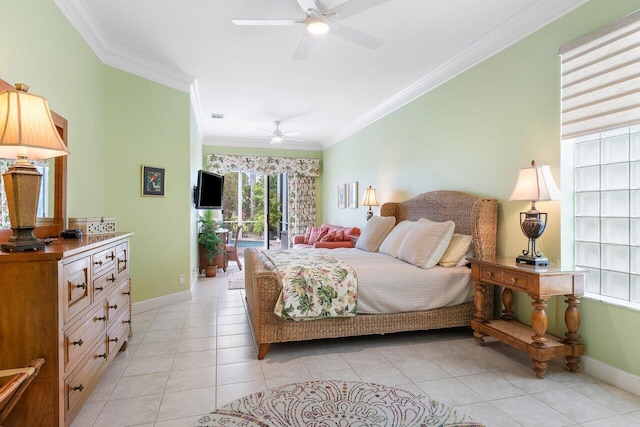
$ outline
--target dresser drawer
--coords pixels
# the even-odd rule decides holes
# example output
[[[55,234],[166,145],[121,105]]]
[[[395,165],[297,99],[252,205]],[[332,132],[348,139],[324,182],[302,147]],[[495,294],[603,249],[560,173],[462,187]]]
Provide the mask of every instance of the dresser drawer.
[[[528,276],[510,272],[506,270],[503,274],[503,283],[511,287],[520,288],[518,289],[527,290],[528,288]]]
[[[64,399],[65,397],[65,418],[68,419],[77,413],[82,405],[88,398],[100,379],[107,367],[107,348],[105,340],[100,340],[90,351],[80,367],[74,371],[72,375],[65,380]]]
[[[94,275],[95,275],[113,268],[115,261],[114,261],[116,257],[115,252],[115,246],[110,247],[110,248],[97,252],[92,255],[92,271]]]
[[[91,314],[78,324],[73,326],[64,333],[65,337],[65,372],[72,370],[91,345],[95,342],[97,337],[105,335],[106,323],[105,308],[99,305]]]
[[[124,311],[129,311],[130,302],[130,289],[128,280],[118,285],[117,290],[107,296],[106,301],[106,306],[108,322],[108,326],[111,326],[112,322]]]
[[[116,280],[115,272],[113,270],[105,273],[98,277],[93,279],[93,301],[97,301],[103,297],[107,292],[110,288],[110,286],[114,284]]]
[[[481,277],[482,279],[491,281],[496,282],[502,282],[503,278],[503,272],[499,269],[485,266],[481,266]]]
[[[84,309],[89,306],[90,302],[89,277],[90,260],[88,256],[70,263],[63,266],[63,318],[65,323],[67,322]]]
[[[126,310],[113,322],[107,334],[107,339],[109,356],[109,360],[113,359],[116,355],[118,350],[127,339],[130,331],[130,314],[128,310]]]
[[[128,242],[124,242],[116,245],[116,270],[117,280],[119,281],[121,278],[129,276],[129,253]]]

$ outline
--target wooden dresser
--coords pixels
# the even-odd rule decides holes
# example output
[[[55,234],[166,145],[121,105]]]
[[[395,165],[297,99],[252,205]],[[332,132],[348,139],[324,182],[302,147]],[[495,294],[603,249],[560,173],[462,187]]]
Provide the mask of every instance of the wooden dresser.
[[[27,366],[31,360],[40,357],[46,359],[42,369],[2,426],[69,426],[119,350],[125,348],[131,333],[129,238],[132,232],[99,236],[88,236],[78,240],[60,239],[46,246],[45,251],[18,253],[0,253],[0,369]]]

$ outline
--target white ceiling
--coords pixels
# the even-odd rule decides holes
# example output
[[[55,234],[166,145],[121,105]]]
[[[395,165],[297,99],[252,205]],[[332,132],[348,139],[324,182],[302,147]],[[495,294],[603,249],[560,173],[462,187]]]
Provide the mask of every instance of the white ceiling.
[[[378,50],[371,50],[337,37],[329,33],[316,40],[306,60],[293,61],[292,57],[305,31],[304,26],[235,26],[231,19],[304,19],[306,14],[295,0],[53,0],[104,63],[191,94],[199,128],[205,144],[271,147],[269,135],[259,128],[275,129],[274,120],[281,120],[282,132],[301,130],[303,141],[285,141],[276,147],[304,149],[326,148],[579,6],[588,0],[392,0],[338,22],[385,41]],[[346,0],[321,0],[320,5],[326,10],[341,4]],[[211,119],[211,113],[225,114],[223,119]]]

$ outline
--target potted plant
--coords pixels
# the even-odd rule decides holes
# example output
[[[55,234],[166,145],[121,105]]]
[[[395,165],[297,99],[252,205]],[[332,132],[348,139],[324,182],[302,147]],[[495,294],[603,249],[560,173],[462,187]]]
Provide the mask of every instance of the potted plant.
[[[207,209],[199,220],[200,226],[199,243],[205,252],[205,257],[207,261],[207,265],[205,267],[205,273],[206,277],[216,277],[217,265],[214,265],[214,260],[217,255],[221,253],[226,253],[224,241],[222,239],[216,232],[218,225],[217,221],[214,220],[212,211]]]

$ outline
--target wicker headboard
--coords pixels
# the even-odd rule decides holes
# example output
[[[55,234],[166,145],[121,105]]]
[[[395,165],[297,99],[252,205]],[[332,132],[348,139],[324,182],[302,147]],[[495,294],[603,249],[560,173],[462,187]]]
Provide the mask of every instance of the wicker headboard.
[[[394,216],[397,223],[406,220],[416,221],[421,218],[425,218],[438,222],[452,220],[455,224],[455,233],[471,235],[473,239],[475,257],[491,257],[496,255],[497,214],[498,203],[496,199],[484,199],[465,193],[454,191],[434,191],[421,194],[403,202],[389,202],[382,204],[380,214],[382,216]]]

